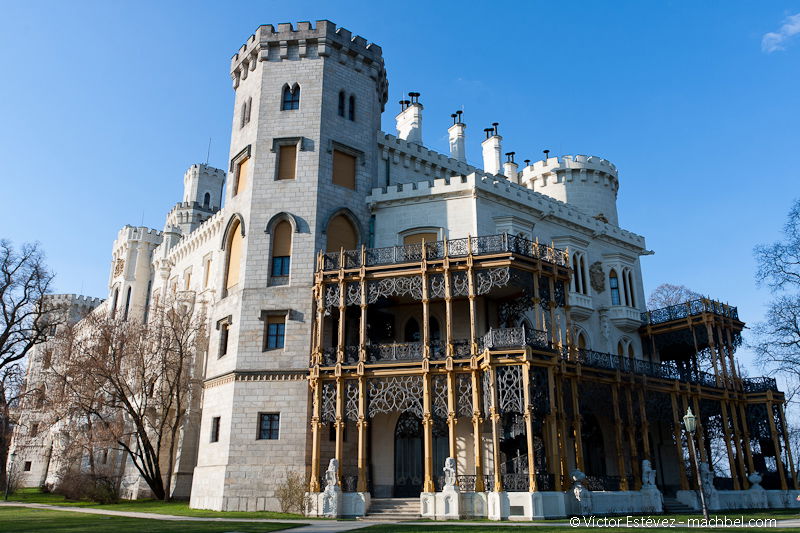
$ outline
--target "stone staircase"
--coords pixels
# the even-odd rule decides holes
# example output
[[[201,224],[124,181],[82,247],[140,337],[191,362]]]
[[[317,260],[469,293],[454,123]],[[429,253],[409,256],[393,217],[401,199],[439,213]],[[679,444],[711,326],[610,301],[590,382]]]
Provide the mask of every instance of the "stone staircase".
[[[695,514],[697,511],[676,499],[676,498],[669,497],[663,496],[663,508],[665,513],[680,514]]]
[[[415,520],[420,518],[420,501],[418,497],[416,498],[372,498],[370,507],[366,517],[367,520],[388,520],[392,521]]]

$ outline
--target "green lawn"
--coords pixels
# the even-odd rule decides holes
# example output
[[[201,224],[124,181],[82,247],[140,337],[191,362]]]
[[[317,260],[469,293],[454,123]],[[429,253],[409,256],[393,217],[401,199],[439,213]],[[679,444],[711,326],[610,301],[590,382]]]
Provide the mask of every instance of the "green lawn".
[[[564,533],[578,529],[588,530],[590,528],[578,528],[551,526],[481,526],[447,525],[434,527],[426,526],[410,526],[399,524],[389,524],[366,527],[355,531],[361,533],[496,533],[508,533],[524,531],[529,531],[539,533]],[[644,528],[640,529],[628,528],[591,528],[592,530],[606,532],[629,533],[638,531],[650,533],[658,532],[665,533],[680,531],[701,531],[699,528]],[[773,528],[751,528],[747,529],[737,528],[736,531],[775,532],[800,532],[798,528],[777,529]]]
[[[96,533],[111,532],[116,533],[225,533],[234,531],[243,533],[270,532],[296,527],[294,524],[225,522],[197,522],[157,520],[85,514],[77,512],[44,510],[19,507],[0,507],[0,530],[4,533],[83,533],[89,531]]]
[[[173,515],[180,516],[230,518],[263,518],[296,519],[305,518],[301,515],[297,514],[263,511],[255,512],[222,512],[206,510],[190,509],[187,501],[179,501],[165,502],[158,500],[125,500],[115,504],[100,504],[86,500],[78,501],[69,501],[60,495],[40,492],[41,490],[34,488],[18,489],[14,494],[9,496],[9,501],[15,501],[29,503],[39,503],[53,505],[73,507],[88,507],[120,511],[131,511]]]

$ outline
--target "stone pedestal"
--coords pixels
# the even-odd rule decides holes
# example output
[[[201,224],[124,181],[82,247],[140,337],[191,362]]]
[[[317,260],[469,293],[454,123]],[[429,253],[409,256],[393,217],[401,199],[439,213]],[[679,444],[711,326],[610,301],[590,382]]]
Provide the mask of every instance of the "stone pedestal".
[[[442,492],[435,493],[436,509],[436,519],[443,520],[454,519],[458,519],[462,517],[461,507],[461,495],[459,491],[456,487],[445,487]]]
[[[488,519],[493,520],[501,520],[509,516],[510,512],[508,494],[505,491],[501,492],[488,492]]]

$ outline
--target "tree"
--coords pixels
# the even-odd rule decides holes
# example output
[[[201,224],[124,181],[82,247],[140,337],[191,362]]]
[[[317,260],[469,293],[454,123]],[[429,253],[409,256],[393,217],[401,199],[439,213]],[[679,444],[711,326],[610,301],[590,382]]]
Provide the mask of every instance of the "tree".
[[[38,244],[23,244],[17,251],[8,240],[0,239],[0,483],[6,484],[6,467],[13,425],[10,414],[12,408],[22,392],[23,361],[34,346],[44,341],[50,329],[58,320],[58,314],[55,309],[47,307],[46,295],[50,292],[54,276],[45,264],[44,255]]]
[[[63,401],[54,403],[66,406],[64,416],[81,422],[85,436],[90,470],[93,466],[92,452],[100,442],[111,442],[126,453],[157,499],[169,499],[177,444],[194,388],[194,364],[205,345],[204,313],[195,310],[193,302],[172,299],[152,306],[147,323],[116,318],[106,311],[94,311],[61,339],[60,354],[66,354],[56,372],[60,379],[64,393]]]
[[[667,283],[663,283],[654,289],[651,293],[647,302],[648,308],[652,310],[667,307],[700,298],[700,294],[695,292],[683,285],[675,285]]]
[[[784,227],[782,239],[770,244],[757,245],[753,250],[757,265],[756,280],[759,286],[767,286],[774,299],[768,303],[765,319],[754,326],[750,347],[756,352],[756,363],[773,373],[780,373],[787,379],[787,397],[792,398],[800,389],[800,199],[793,204]]]

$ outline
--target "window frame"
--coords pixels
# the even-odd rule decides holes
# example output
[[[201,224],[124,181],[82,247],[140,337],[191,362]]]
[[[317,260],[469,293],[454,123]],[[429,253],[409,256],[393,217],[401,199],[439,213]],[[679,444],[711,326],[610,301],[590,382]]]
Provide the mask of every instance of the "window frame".
[[[234,178],[229,191],[229,197],[233,198],[239,195],[242,191],[239,190],[240,183],[239,182],[239,175],[241,166],[244,162],[252,157],[252,145],[248,145],[235,155],[230,161],[229,172],[233,173]],[[253,169],[251,168],[250,174],[253,175]],[[253,163],[251,160],[251,166]]]
[[[290,310],[262,310],[259,319],[264,322],[263,331],[262,348],[262,352],[277,350],[284,350],[286,345],[286,336],[287,322],[290,316]],[[270,346],[270,337],[272,336],[282,341],[280,346]],[[282,328],[275,328],[281,330],[280,334],[278,331],[271,335],[270,332],[272,325],[283,326]]]
[[[258,421],[256,431],[256,440],[280,440],[280,412],[258,412]],[[263,421],[266,417],[274,417],[274,419],[268,418],[266,419],[270,420],[267,436],[262,432],[263,428]]]
[[[612,305],[617,306],[622,305],[619,280],[619,276],[615,269],[612,268],[608,274],[609,284],[609,291]],[[616,285],[612,284],[612,279],[615,284]]]
[[[291,255],[287,256],[273,256],[272,258],[270,270],[270,278],[288,278],[290,274]],[[276,265],[280,264],[279,274],[275,272]]]
[[[211,424],[211,430],[209,438],[209,443],[218,443],[219,441],[221,422],[221,416],[212,417]]]
[[[300,84],[296,82],[291,86],[285,84],[282,89],[280,110],[285,111],[300,110],[301,89]]]
[[[228,352],[230,340],[230,330],[232,323],[232,315],[228,315],[217,322],[216,329],[220,332],[218,338],[218,344],[217,357],[220,359],[225,356]]]
[[[331,175],[330,173],[331,179],[330,183],[333,185],[355,191],[359,191],[359,167],[364,166],[365,164],[365,156],[364,152],[333,140],[331,140],[328,151],[331,155]],[[334,181],[334,163],[335,157],[334,153],[338,151],[355,159],[354,165],[353,188],[339,184]]]

